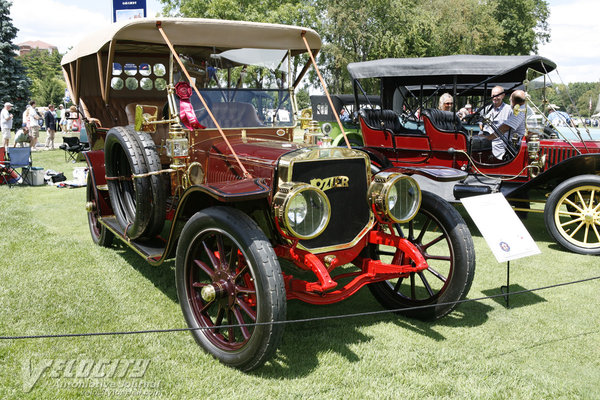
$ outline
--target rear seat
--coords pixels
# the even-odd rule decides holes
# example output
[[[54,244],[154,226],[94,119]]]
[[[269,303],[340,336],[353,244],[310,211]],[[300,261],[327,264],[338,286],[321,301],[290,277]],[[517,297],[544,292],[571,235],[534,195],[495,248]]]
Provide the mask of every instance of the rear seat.
[[[413,129],[405,128],[401,123],[397,114],[393,110],[377,109],[361,109],[359,112],[360,116],[369,128],[375,130],[386,130],[390,131],[394,134],[418,134],[422,136],[423,132],[417,129]]]

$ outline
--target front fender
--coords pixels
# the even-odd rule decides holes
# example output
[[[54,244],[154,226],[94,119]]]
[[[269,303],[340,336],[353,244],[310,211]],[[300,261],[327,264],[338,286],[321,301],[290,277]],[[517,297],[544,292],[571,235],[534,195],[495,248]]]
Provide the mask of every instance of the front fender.
[[[572,177],[580,175],[589,174],[600,175],[600,153],[593,153],[591,154],[583,154],[569,158],[551,167],[526,183],[504,192],[505,196],[522,197],[528,197],[529,190],[536,190],[540,189],[547,190],[551,190],[563,181]]]

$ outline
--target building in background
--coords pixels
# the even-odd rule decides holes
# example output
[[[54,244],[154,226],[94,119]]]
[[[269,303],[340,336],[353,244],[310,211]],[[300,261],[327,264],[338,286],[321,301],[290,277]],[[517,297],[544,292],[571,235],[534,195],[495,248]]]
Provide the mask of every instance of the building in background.
[[[28,41],[18,44],[19,48],[19,55],[22,56],[30,52],[34,49],[46,50],[51,54],[54,50],[58,51],[58,47],[53,45],[42,41],[37,40],[35,41]]]

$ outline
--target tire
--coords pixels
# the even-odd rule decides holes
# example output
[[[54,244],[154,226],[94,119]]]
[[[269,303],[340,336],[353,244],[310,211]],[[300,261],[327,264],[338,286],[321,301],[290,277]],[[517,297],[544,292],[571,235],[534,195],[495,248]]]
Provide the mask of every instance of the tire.
[[[234,325],[246,323],[274,322],[286,320],[286,294],[280,266],[269,241],[254,221],[241,211],[227,207],[212,207],[197,213],[185,224],[176,250],[176,284],[179,301],[189,328],[205,328],[223,325]],[[245,371],[259,367],[274,354],[280,342],[284,328],[283,324],[269,324],[245,328],[207,329],[192,330],[192,335],[198,344],[224,364]],[[202,293],[210,287],[216,292],[216,299],[211,300]],[[226,265],[219,265],[219,254],[225,254]]]
[[[127,237],[131,239],[141,238],[149,224],[151,216],[151,204],[152,192],[149,178],[132,178],[132,175],[145,174],[148,170],[141,147],[135,138],[131,130],[124,127],[115,127],[108,131],[105,142],[105,161],[107,180],[111,204],[117,220]],[[121,179],[109,179],[111,178],[123,178]]]
[[[457,304],[442,304],[464,299],[470,288],[475,274],[475,250],[469,229],[456,209],[437,195],[423,190],[420,211],[413,220],[405,224],[395,224],[395,228],[417,247],[428,263],[429,268],[419,273],[411,273],[408,278],[399,278],[370,284],[369,288],[376,299],[387,309],[396,309],[427,305],[434,305],[433,307],[399,312],[399,314],[423,320],[431,320],[440,318],[448,314],[455,308]],[[372,258],[390,262],[393,257],[403,258],[402,252],[390,247],[372,245],[369,250]]]
[[[544,211],[544,217],[546,228],[556,242],[569,251],[581,254],[600,255],[600,176],[592,175],[582,175],[568,179],[557,186],[551,193],[546,203]]]
[[[151,209],[150,218],[147,228],[143,234],[144,238],[151,238],[161,233],[165,221],[166,211],[167,185],[166,175],[162,174],[155,174],[143,179],[148,179],[152,194],[150,201],[150,205]],[[151,137],[148,133],[134,131],[132,127],[127,127],[131,135],[137,142],[142,151],[146,167],[146,172],[156,172],[161,170],[160,158],[156,150],[156,146]]]
[[[91,206],[88,212],[88,222],[92,240],[97,244],[103,247],[110,247],[113,241],[114,235],[107,227],[99,222],[98,201],[96,197],[91,176],[92,171],[90,171],[87,178],[86,195],[86,200]]]

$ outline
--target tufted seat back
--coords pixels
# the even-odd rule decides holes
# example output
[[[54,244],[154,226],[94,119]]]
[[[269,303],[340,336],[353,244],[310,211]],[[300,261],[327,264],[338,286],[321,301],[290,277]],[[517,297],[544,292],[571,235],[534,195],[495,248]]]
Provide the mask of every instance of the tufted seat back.
[[[465,130],[460,120],[456,114],[452,112],[448,111],[444,111],[436,109],[424,109],[421,114],[423,116],[428,118],[433,126],[439,131],[448,132],[454,132],[465,131]]]
[[[389,130],[394,133],[398,133],[404,130],[400,122],[397,114],[393,110],[373,109],[361,109],[359,113],[366,125],[370,128],[376,130]]]

